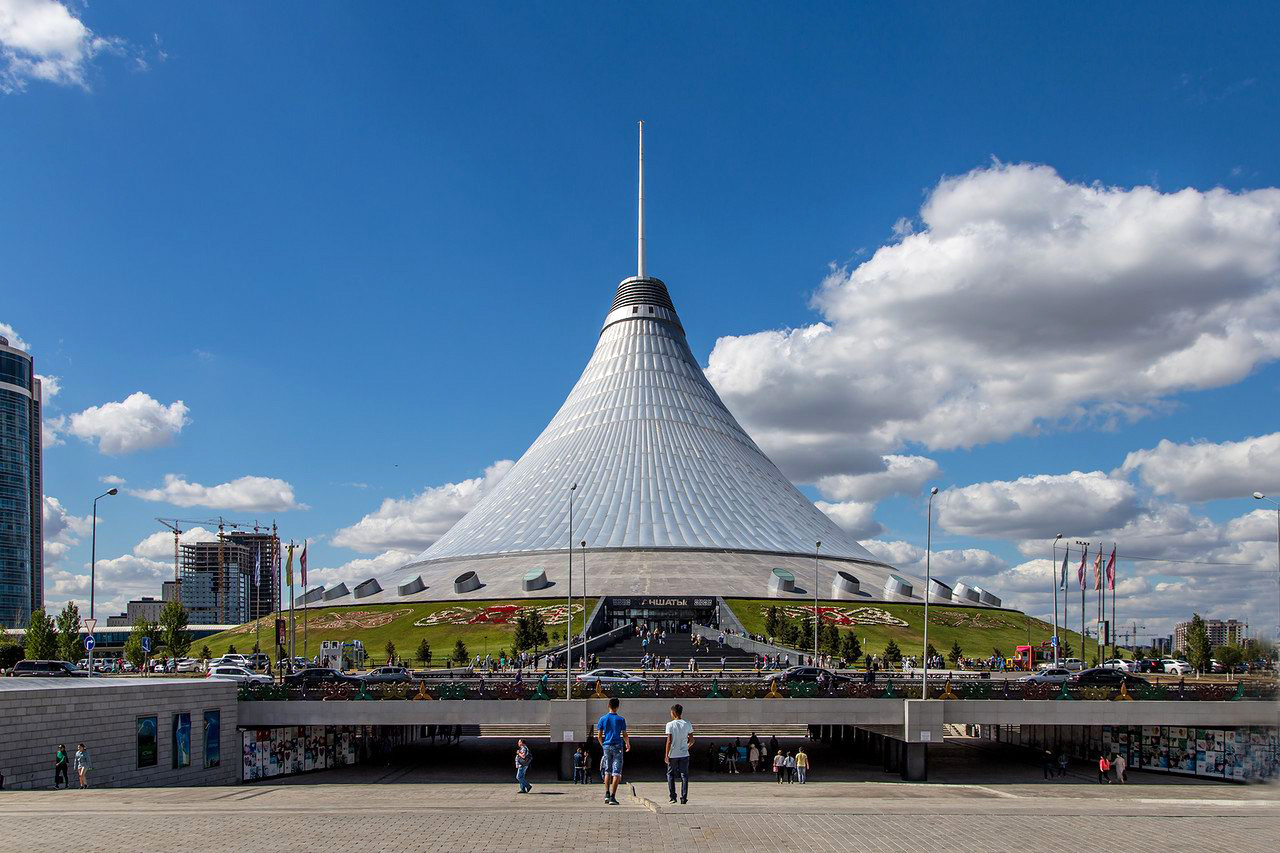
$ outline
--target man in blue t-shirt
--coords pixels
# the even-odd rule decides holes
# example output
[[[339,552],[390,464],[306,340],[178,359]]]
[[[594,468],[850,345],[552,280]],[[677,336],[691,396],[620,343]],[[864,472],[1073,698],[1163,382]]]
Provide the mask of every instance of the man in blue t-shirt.
[[[605,777],[605,803],[617,805],[616,792],[622,773],[624,752],[629,751],[629,740],[625,719],[617,713],[619,706],[619,698],[613,697],[608,701],[609,712],[600,718],[596,725],[597,738],[603,749],[602,772]]]

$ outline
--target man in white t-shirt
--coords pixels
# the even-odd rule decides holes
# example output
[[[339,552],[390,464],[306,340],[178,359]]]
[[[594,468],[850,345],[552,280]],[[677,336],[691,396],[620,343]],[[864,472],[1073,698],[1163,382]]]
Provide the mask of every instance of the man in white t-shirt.
[[[682,718],[683,710],[681,704],[675,704],[670,707],[671,721],[666,724],[666,744],[664,754],[664,759],[667,765],[667,775],[670,803],[676,803],[676,776],[681,778],[681,795],[679,800],[680,804],[687,804],[690,755],[690,749],[694,742],[692,724]]]

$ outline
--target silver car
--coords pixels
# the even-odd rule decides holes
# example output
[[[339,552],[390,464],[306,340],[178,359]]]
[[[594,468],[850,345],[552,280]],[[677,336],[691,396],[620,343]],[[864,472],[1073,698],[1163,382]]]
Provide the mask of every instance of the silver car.
[[[1062,667],[1049,667],[1041,671],[1018,678],[1017,680],[1022,683],[1043,684],[1055,684],[1066,683],[1072,672]]]
[[[273,680],[268,676],[254,673],[241,666],[219,664],[210,667],[208,677],[235,681],[240,684],[270,684]]]
[[[585,683],[644,683],[644,678],[619,669],[598,669],[578,675],[576,680]]]

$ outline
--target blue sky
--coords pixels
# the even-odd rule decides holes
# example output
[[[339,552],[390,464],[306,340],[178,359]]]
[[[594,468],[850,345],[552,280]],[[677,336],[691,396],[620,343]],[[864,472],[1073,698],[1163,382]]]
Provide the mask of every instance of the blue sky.
[[[1247,459],[1260,489],[1280,491],[1280,466],[1270,444],[1227,446],[1277,429],[1278,347],[1262,321],[1277,303],[1276,200],[1262,191],[1280,185],[1274,142],[1280,123],[1274,7],[1260,3],[1121,8],[1108,4],[643,4],[74,4],[42,41],[11,22],[54,0],[0,0],[0,159],[8,203],[0,207],[0,318],[36,356],[38,372],[58,378],[44,488],[65,510],[50,601],[80,594],[88,548],[81,521],[106,475],[123,479],[124,494],[103,508],[98,553],[115,560],[117,605],[155,582],[154,516],[278,519],[286,537],[313,540],[312,565],[351,575],[392,551],[418,551],[483,484],[485,467],[520,455],[550,417],[584,365],[616,282],[634,271],[634,122],[646,120],[649,268],[669,284],[696,353],[738,417],[812,497],[846,506],[850,526],[898,548],[884,553],[910,566],[924,537],[923,496],[930,482],[945,490],[935,542],[956,552],[954,574],[975,577],[1035,612],[1048,612],[1033,541],[1054,522],[992,523],[994,493],[1031,514],[1018,478],[1102,471],[1108,493],[1066,533],[1098,540],[1128,527],[1147,556],[1240,563],[1237,574],[1188,580],[1195,563],[1147,564],[1131,610],[1156,630],[1195,607],[1268,625],[1275,619],[1274,548],[1225,527],[1258,507],[1168,473],[1195,453]],[[910,413],[891,428],[867,415],[839,439],[842,406],[867,410],[848,389],[885,363],[860,361],[855,346],[777,355],[756,334],[824,323],[851,341],[863,332],[842,311],[864,305],[853,289],[873,270],[898,295],[956,261],[942,232],[974,235],[990,215],[1009,258],[1047,238],[1019,231],[1018,198],[1031,207],[1073,194],[1084,229],[1135,228],[1133,263],[1083,268],[1102,296],[1068,304],[1025,296],[1043,283],[1035,265],[958,277],[956,287],[1007,286],[1022,330],[1115,354],[1115,375],[1149,376],[1166,352],[1126,352],[1124,325],[1100,333],[1120,301],[1144,298],[1223,318],[1216,330],[1240,343],[1209,378],[1108,383],[1043,399],[971,382],[983,411],[1029,411],[1029,423],[999,430],[959,405],[959,430]],[[1224,252],[1167,298],[1159,260],[1169,199],[1184,189],[1227,196],[1204,202],[1214,229],[1197,253]],[[867,473],[846,458],[850,443],[867,453],[934,460],[905,486],[857,487],[840,499],[819,478]],[[178,506],[129,494],[161,488],[166,474],[209,487],[251,477],[278,479],[216,492],[224,505]],[[805,379],[789,419],[754,405],[769,386],[733,372],[745,364]],[[337,535],[391,498],[421,525],[409,538]],[[983,342],[985,316],[936,335],[977,342],[984,358],[1015,365],[1026,351]],[[923,208],[947,177],[968,194],[931,223]],[[1090,188],[1115,189],[1116,219],[1090,221]],[[1065,479],[1045,482],[1050,503],[1098,496]],[[1177,449],[1116,475],[1128,455],[1168,439]],[[826,436],[804,460],[787,451],[815,423]],[[903,352],[923,352],[908,323],[884,330]],[[84,413],[142,392],[135,409]],[[931,388],[954,401],[965,381]],[[1030,359],[1053,386],[1053,360]],[[993,375],[961,348],[975,377]],[[1182,528],[1161,524],[1183,506]],[[1260,219],[1236,227],[1245,207]]]

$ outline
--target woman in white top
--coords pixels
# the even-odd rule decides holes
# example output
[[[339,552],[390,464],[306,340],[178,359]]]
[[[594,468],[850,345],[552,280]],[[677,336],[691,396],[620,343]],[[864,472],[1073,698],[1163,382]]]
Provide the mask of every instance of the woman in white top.
[[[784,780],[785,768],[786,768],[785,755],[780,751],[774,755],[773,764],[773,768],[776,775],[778,784],[782,784]]]

